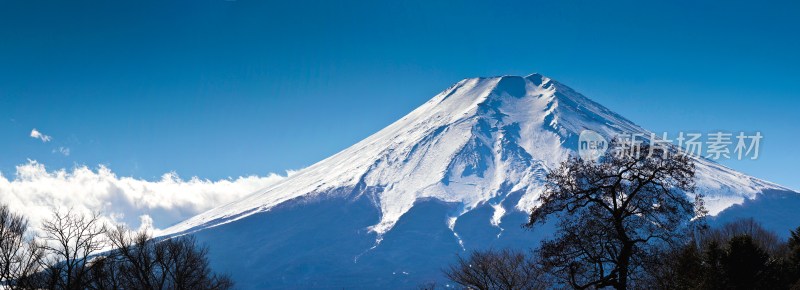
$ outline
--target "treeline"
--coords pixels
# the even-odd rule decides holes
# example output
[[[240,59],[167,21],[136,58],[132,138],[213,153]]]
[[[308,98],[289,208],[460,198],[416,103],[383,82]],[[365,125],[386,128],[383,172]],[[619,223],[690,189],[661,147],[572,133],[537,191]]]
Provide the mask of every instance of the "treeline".
[[[650,270],[652,280],[647,284],[654,288],[663,289],[800,289],[800,227],[790,233],[788,240],[782,242],[775,233],[765,230],[751,218],[727,224],[721,228],[713,230],[699,241],[687,243],[681,247],[665,253],[662,260]]]
[[[777,234],[766,230],[751,218],[729,223],[719,228],[710,229],[685,243],[674,247],[666,247],[659,252],[652,261],[648,261],[629,286],[638,289],[800,289],[800,228],[790,232],[789,240],[781,241]],[[569,284],[547,273],[539,252],[535,251],[528,252],[516,250],[491,250],[475,251],[465,257],[459,256],[456,262],[444,270],[445,276],[454,283],[466,289],[535,289],[570,288]],[[430,290],[434,287],[422,287]]]
[[[214,274],[207,259],[207,248],[200,246],[190,235],[162,240],[155,239],[145,231],[136,232],[119,225],[107,225],[96,215],[85,215],[70,211],[55,211],[50,219],[43,223],[38,234],[31,233],[28,221],[23,215],[13,212],[5,205],[0,204],[0,289],[56,289],[60,290],[97,289],[232,289],[233,283],[229,276]]]

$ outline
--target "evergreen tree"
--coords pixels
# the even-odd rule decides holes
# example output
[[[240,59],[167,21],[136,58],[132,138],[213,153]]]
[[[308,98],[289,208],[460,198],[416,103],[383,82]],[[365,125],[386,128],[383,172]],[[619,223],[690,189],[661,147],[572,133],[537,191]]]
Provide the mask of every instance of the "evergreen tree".
[[[704,255],[704,264],[705,266],[703,271],[704,277],[701,289],[724,289],[726,284],[726,279],[722,261],[725,253],[718,243],[714,242],[710,242],[707,246]]]
[[[799,227],[791,232],[787,243],[788,253],[787,261],[789,274],[789,278],[791,281],[795,281],[795,288],[800,290],[800,227]]]

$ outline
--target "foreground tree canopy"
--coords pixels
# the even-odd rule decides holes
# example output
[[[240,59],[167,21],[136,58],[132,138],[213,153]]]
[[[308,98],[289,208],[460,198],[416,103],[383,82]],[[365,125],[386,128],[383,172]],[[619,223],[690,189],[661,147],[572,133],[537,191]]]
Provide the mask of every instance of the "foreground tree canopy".
[[[687,155],[643,143],[635,151],[616,140],[611,142],[610,150],[597,162],[571,158],[547,176],[546,190],[539,198],[540,205],[533,209],[528,226],[533,227],[552,217],[557,217],[557,231],[554,239],[544,241],[538,252],[543,270],[559,283],[565,284],[577,289],[611,287],[625,289],[641,277],[642,270],[660,246],[679,243],[683,240],[686,227],[694,217],[703,215],[702,203],[699,197],[693,203],[686,196],[694,190],[694,165]]]

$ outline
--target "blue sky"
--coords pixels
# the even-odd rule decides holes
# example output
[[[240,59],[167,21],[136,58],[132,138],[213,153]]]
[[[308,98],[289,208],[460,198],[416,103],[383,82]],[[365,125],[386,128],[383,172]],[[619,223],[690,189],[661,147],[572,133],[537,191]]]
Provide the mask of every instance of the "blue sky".
[[[800,69],[799,2],[701,1],[310,1],[201,0],[185,1],[166,0],[72,1],[0,0],[0,169],[7,177],[30,158],[54,168],[104,164],[121,175],[154,180],[166,172],[216,179],[302,168],[345,148],[394,121],[461,78],[539,72],[566,84],[651,131],[762,131],[761,159],[723,163],[746,173],[800,190],[798,168]],[[53,139],[45,143],[28,136],[34,127]],[[68,156],[57,151],[61,147],[70,149]]]

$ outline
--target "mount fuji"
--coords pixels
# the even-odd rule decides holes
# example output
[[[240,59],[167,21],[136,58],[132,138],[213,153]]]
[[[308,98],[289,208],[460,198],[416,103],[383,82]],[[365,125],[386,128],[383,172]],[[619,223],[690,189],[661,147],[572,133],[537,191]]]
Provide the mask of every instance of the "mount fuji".
[[[442,281],[441,269],[453,261],[455,254],[474,249],[513,247],[532,248],[552,231],[546,226],[532,231],[521,228],[542,190],[545,174],[578,149],[578,137],[583,130],[592,130],[607,138],[622,133],[650,136],[650,132],[562,84],[539,74],[465,79],[451,86],[401,119],[362,141],[283,180],[237,201],[208,211],[165,230],[164,236],[192,234],[210,247],[209,257],[215,270],[230,273],[241,289],[346,288],[411,288],[423,282]],[[748,176],[703,158],[696,158],[697,193],[703,193],[713,222],[722,222],[740,217],[754,217],[768,228],[784,233],[800,224],[800,194],[779,185]]]

